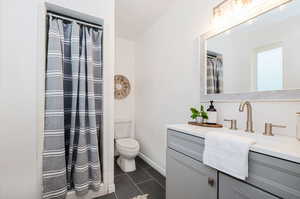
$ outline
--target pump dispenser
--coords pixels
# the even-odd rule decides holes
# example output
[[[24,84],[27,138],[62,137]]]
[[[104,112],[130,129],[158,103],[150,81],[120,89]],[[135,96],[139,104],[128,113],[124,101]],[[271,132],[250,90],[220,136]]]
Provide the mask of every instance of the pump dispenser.
[[[210,101],[210,105],[208,109],[207,108],[208,118],[207,123],[210,124],[217,124],[217,114],[218,114],[216,109],[215,108],[213,102],[214,104],[214,101]]]

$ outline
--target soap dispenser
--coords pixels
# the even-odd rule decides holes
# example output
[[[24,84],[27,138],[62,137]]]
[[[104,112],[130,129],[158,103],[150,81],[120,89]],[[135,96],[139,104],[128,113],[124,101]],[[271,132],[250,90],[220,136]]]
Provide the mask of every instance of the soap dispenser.
[[[208,118],[207,123],[210,124],[217,124],[217,110],[215,108],[213,102],[214,104],[214,101],[210,101],[210,105],[208,109],[207,110]]]

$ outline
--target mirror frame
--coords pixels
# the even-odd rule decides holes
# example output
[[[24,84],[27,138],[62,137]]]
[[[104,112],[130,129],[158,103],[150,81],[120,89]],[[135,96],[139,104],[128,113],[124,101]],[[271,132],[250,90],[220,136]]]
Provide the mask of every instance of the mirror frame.
[[[229,30],[261,15],[290,2],[295,0],[274,0],[272,1],[266,2],[262,5],[252,10],[246,15],[227,24],[221,27],[211,29],[210,31],[206,33],[201,35],[199,43],[200,49],[199,48],[200,54],[200,102],[206,102],[211,100],[218,101],[235,101],[246,100],[269,101],[281,101],[300,100],[300,89],[281,90],[271,91],[258,91],[241,93],[215,94],[206,94],[206,74],[207,54],[206,56],[207,46],[206,41],[211,38]]]

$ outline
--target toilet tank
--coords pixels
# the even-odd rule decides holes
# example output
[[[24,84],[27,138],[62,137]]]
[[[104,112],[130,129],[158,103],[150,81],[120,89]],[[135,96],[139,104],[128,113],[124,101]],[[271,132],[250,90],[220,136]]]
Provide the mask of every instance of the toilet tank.
[[[126,138],[132,137],[131,136],[132,126],[132,121],[128,120],[116,120],[115,123],[115,130],[114,135],[115,133],[115,139]]]

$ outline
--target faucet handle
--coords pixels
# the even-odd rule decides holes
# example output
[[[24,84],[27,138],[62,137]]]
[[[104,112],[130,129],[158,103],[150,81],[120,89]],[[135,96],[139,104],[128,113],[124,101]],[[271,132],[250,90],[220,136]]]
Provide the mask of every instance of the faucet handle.
[[[263,135],[270,136],[274,136],[273,131],[273,127],[280,128],[286,128],[286,126],[282,125],[275,125],[271,123],[265,123],[265,130],[263,134]]]
[[[229,120],[231,119],[224,119],[224,121],[230,122],[230,128],[229,129],[233,130],[237,130],[237,120],[233,119]]]

